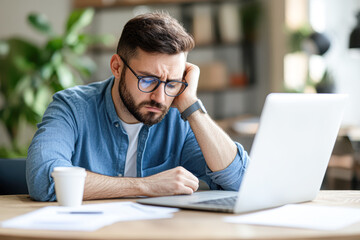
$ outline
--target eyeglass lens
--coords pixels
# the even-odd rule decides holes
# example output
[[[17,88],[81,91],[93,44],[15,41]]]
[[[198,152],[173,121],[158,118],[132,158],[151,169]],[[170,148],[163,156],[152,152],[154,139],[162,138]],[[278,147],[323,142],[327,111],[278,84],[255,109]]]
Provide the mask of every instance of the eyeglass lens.
[[[141,91],[146,92],[150,92],[154,91],[160,84],[162,82],[158,79],[154,77],[142,77],[139,79],[139,83],[138,85]],[[180,82],[174,81],[170,81],[172,82],[167,82],[165,85],[165,93],[170,96],[175,96],[182,92],[182,88],[183,90],[184,84],[183,83],[179,81]]]

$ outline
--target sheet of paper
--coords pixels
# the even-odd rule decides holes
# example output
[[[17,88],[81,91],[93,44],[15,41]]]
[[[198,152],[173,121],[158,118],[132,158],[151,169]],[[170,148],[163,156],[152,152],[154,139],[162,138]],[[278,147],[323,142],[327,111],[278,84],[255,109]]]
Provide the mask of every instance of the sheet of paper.
[[[252,213],[228,217],[224,217],[224,221],[234,223],[261,225],[276,226],[298,228],[304,228],[322,230],[335,230],[340,229],[360,221],[360,208],[351,208],[339,207],[321,206],[298,204],[290,204],[281,207]]]
[[[33,229],[50,230],[61,230],[84,231],[93,231],[110,224],[120,221],[128,221],[154,219],[167,218],[171,218],[174,212],[179,210],[175,208],[171,208],[147,206],[131,202],[116,202],[112,203],[96,204],[83,205],[79,207],[69,207],[53,206],[45,207],[35,211],[2,222],[1,227],[6,228]]]

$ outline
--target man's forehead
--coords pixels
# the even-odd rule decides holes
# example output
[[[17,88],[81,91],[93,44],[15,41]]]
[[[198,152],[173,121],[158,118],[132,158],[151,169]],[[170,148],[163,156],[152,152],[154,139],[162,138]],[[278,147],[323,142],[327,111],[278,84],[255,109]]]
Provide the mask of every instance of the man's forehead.
[[[181,60],[185,62],[187,57],[187,53],[183,52],[175,54],[170,54],[154,52],[147,52],[140,49],[139,48],[136,52],[136,53],[132,58],[132,59],[137,60],[155,60],[160,59],[158,60],[165,59],[168,61],[170,60],[168,59],[177,59],[178,61],[182,61]]]
[[[138,70],[146,71],[150,71],[155,74],[156,71],[159,74],[163,74],[164,70],[170,74],[181,74],[185,70],[185,66],[186,58],[184,53],[177,54],[173,55],[163,54],[151,54],[145,53],[147,54],[139,54],[131,60],[131,64],[135,64],[133,65],[140,69]]]

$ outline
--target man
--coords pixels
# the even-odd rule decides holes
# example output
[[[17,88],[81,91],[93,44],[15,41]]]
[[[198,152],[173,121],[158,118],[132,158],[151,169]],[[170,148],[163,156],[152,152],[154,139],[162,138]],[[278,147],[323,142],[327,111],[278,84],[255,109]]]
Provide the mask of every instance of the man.
[[[85,168],[88,172],[85,183],[84,200],[136,196],[156,196],[182,194],[190,194],[198,189],[199,179],[205,181],[211,189],[238,190],[244,172],[248,161],[248,156],[241,145],[232,141],[209,117],[196,95],[197,86],[200,72],[198,67],[185,61],[188,53],[194,46],[194,41],[178,22],[166,14],[153,13],[136,16],[126,24],[121,35],[116,53],[111,58],[110,65],[113,76],[104,81],[65,90],[55,94],[52,102],[47,109],[29,148],[27,162],[27,180],[30,195],[33,199],[43,201],[52,201],[56,199],[51,172],[55,166],[79,166]]]

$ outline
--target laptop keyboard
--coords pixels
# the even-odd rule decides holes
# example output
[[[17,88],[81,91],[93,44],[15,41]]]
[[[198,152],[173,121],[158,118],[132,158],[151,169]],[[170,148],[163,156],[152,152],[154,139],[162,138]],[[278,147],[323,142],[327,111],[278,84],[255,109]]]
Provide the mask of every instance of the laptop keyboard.
[[[203,201],[193,203],[195,204],[202,204],[220,206],[234,207],[236,202],[237,196],[234,196],[230,197],[216,199]]]

